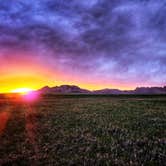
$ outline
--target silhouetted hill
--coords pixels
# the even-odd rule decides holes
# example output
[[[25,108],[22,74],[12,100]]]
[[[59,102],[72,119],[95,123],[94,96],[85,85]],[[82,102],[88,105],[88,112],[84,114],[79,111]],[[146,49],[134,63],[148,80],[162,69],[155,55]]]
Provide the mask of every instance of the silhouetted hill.
[[[134,90],[135,94],[166,94],[166,87],[139,87]]]
[[[93,93],[98,94],[123,94],[123,91],[122,91],[118,89],[100,89],[102,90],[97,90],[93,91]]]
[[[138,87],[134,90],[127,90],[111,89],[104,89],[92,91],[85,89],[83,89],[77,86],[73,85],[63,85],[59,86],[51,87],[46,86],[42,88],[39,90],[38,91],[42,93],[60,94],[68,94],[72,93],[85,94],[166,94],[166,86],[162,87]]]
[[[81,89],[80,87],[73,85],[60,85],[62,86],[48,87],[49,86],[44,87],[38,91],[42,92],[40,93],[56,93],[58,94],[61,93],[59,94],[64,93],[91,93],[90,91],[85,89]]]

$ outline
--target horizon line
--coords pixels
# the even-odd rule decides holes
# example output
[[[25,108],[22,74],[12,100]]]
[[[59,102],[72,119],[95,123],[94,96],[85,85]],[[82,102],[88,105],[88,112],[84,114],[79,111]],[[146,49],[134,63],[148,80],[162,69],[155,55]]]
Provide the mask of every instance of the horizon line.
[[[109,87],[98,89],[93,89],[93,90],[86,88],[84,88],[78,85],[72,84],[62,84],[60,85],[51,86],[47,85],[43,86],[37,89],[32,89],[31,92],[39,91],[41,89],[45,87],[51,88],[65,86],[75,86],[80,88],[81,89],[87,90],[91,92],[102,90],[106,89],[110,90],[114,90],[127,91],[133,91],[137,89],[138,88],[162,88],[166,87],[166,85],[160,86],[136,86],[136,87],[132,89],[128,89],[114,88],[107,88]],[[10,91],[12,92],[0,92],[0,94],[18,94],[20,93],[14,92]]]

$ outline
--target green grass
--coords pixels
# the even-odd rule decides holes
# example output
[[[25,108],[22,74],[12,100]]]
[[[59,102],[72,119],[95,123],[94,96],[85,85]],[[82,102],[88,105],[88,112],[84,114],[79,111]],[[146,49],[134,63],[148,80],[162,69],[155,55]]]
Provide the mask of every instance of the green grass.
[[[69,95],[65,96],[57,95],[43,96],[38,102],[29,103],[12,99],[7,99],[0,104],[0,113],[4,107],[10,107],[10,117],[6,127],[0,137],[0,163],[4,164],[29,165],[164,165],[166,160],[166,96],[107,96]]]

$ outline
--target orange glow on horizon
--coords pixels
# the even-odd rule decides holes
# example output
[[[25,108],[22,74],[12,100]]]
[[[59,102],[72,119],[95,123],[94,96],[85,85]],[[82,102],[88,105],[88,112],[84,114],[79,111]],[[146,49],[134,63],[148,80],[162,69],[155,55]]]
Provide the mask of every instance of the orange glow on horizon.
[[[67,85],[75,85],[80,87],[81,88],[89,90],[98,90],[107,88],[112,89],[128,90],[132,90],[136,88],[131,86],[116,85],[118,86],[105,84],[100,84],[96,82],[96,84],[88,84],[79,82],[71,81],[73,82],[63,81],[55,81],[49,80],[42,78],[43,79],[37,78],[27,78],[29,77],[22,79],[16,79],[18,78],[6,80],[3,85],[3,82],[0,83],[4,86],[1,86],[0,89],[0,93],[16,93],[25,94],[29,92],[37,90],[45,86],[54,87],[54,86]]]
[[[99,80],[96,78],[90,78],[84,75],[73,75],[69,72],[65,72],[44,64],[34,59],[32,62],[32,59],[33,55],[20,56],[22,55],[18,53],[14,53],[16,54],[13,59],[10,59],[10,63],[6,60],[2,66],[1,65],[0,75],[1,73],[0,82],[0,93],[10,93],[12,92],[25,93],[31,90],[37,90],[45,86],[53,87],[55,86],[66,85],[75,85],[80,87],[81,88],[91,90],[96,90],[108,88],[112,89],[131,90],[135,88],[135,87],[130,85],[121,83],[113,80],[109,80],[109,82],[108,82],[104,80]],[[8,66],[4,65],[8,63]]]

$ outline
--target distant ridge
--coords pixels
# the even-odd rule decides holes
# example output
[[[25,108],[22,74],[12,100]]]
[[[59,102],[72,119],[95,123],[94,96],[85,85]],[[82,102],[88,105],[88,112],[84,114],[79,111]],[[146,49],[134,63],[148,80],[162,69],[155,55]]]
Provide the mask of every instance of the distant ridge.
[[[166,94],[166,86],[162,87],[138,87],[134,90],[128,90],[110,89],[104,89],[92,91],[85,89],[83,89],[77,86],[73,85],[63,85],[59,86],[51,87],[46,86],[38,90],[40,93],[47,94],[116,94],[114,95],[123,94]]]
[[[60,86],[50,87],[46,86],[40,89],[39,91],[42,93],[55,93],[59,94],[64,93],[91,93],[91,91],[85,89],[81,89],[80,87],[73,85],[62,85]]]

